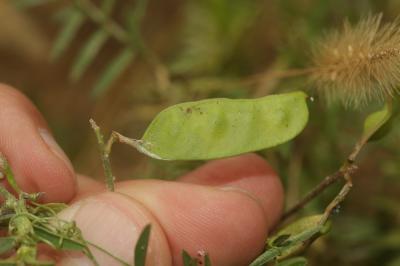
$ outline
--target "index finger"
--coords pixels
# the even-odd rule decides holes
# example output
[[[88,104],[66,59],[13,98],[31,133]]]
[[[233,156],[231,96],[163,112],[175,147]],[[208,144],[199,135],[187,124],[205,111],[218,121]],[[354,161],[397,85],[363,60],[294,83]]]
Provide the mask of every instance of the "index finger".
[[[23,94],[8,86],[0,84],[0,151],[7,159],[15,175],[16,180],[19,186],[26,192],[46,192],[43,198],[45,201],[64,202],[69,201],[75,194],[76,186],[75,175],[71,164],[66,156],[61,149],[56,143],[47,127],[46,122],[35,107]]]

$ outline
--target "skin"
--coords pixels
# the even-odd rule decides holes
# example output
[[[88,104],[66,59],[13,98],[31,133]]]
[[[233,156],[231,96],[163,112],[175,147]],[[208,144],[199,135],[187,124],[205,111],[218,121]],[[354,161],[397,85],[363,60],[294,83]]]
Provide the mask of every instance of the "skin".
[[[31,102],[21,93],[6,85],[0,85],[0,150],[8,159],[15,173],[18,184],[27,192],[45,191],[44,202],[67,202],[71,206],[60,214],[63,219],[76,221],[86,239],[104,248],[113,254],[129,262],[133,260],[133,252],[136,241],[143,227],[151,222],[152,226],[147,265],[181,265],[181,250],[185,249],[193,256],[199,256],[202,250],[209,252],[213,266],[240,265],[248,265],[263,249],[268,230],[277,222],[282,211],[283,199],[283,192],[280,180],[268,164],[259,156],[252,154],[212,161],[173,182],[156,180],[137,180],[116,183],[116,192],[107,192],[104,185],[84,176],[75,173],[69,160],[53,139],[45,121]],[[44,250],[41,257],[49,257],[57,261],[57,265],[92,265],[85,257],[77,253],[58,253]],[[92,250],[101,265],[120,265],[111,258],[100,252]]]

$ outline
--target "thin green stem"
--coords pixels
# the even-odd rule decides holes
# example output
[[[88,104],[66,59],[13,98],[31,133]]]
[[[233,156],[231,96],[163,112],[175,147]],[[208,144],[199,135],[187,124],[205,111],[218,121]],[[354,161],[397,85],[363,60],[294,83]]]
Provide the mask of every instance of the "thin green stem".
[[[6,200],[16,200],[16,198],[2,185],[0,185],[0,195]]]
[[[95,244],[88,241],[85,241],[87,244],[93,247],[106,254],[112,258],[119,262],[123,265],[126,266],[130,266],[130,264],[126,262],[114,255],[109,252],[103,248]]]
[[[14,175],[10,166],[5,156],[0,152],[0,173],[4,174],[7,180],[7,181],[14,191],[19,194],[22,191],[18,185],[15,179]]]
[[[101,154],[101,158],[104,172],[106,180],[106,184],[109,191],[114,191],[114,186],[115,178],[112,172],[111,164],[109,156],[111,151],[111,147],[108,149],[104,141],[104,138],[99,128],[93,119],[90,119],[90,123],[94,131],[96,136],[99,149]]]

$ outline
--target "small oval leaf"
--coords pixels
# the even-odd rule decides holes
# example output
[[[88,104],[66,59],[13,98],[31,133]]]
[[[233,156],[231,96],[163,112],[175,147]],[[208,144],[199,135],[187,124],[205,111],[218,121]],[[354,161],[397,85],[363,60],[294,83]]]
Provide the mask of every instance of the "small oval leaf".
[[[265,264],[274,260],[282,260],[303,250],[309,244],[319,236],[326,233],[330,227],[330,223],[320,224],[323,215],[315,215],[302,218],[289,225],[267,240],[268,244],[267,250],[252,262],[249,266],[264,266]]]
[[[148,244],[151,230],[151,226],[149,223],[143,230],[137,242],[135,247],[134,260],[134,265],[137,266],[145,266]]]
[[[204,258],[204,266],[212,266],[211,260],[209,254],[206,254]]]
[[[15,238],[13,237],[1,237],[0,240],[0,255],[1,255],[7,252],[12,250],[14,248],[15,244]]]
[[[0,266],[18,266],[19,264],[19,262],[12,260],[8,260],[9,259],[5,260],[0,260]]]
[[[186,266],[197,266],[197,260],[191,257],[187,252],[188,251],[182,250],[182,257],[183,265]]]
[[[221,158],[259,150],[275,146],[288,141],[300,133],[308,122],[308,110],[306,102],[307,95],[303,92],[299,91],[290,93],[268,96],[256,99],[210,99],[194,102],[181,103],[170,107],[161,112],[150,124],[141,140],[137,140],[137,148],[142,152],[156,159],[171,160],[200,160]]]
[[[34,233],[38,239],[39,238],[42,241],[48,244],[57,249],[75,251],[84,251],[88,248],[87,247],[84,243],[79,243],[81,242],[68,238],[64,238],[56,233],[49,230],[45,228],[38,226],[34,226]]]
[[[307,246],[314,240],[321,235],[325,234],[330,228],[330,223],[322,224],[320,223],[322,218],[325,215],[315,215],[302,218],[282,229],[275,235],[268,239],[268,246],[275,248],[280,248],[280,255],[276,258],[281,259],[297,253]]]
[[[392,103],[386,103],[382,109],[371,114],[367,117],[364,123],[363,138],[366,141],[370,141],[377,140],[381,138],[387,134],[390,130],[391,123],[389,123],[391,119],[393,110],[392,109]]]
[[[306,259],[303,257],[295,257],[281,262],[276,265],[278,266],[307,266],[308,264],[307,259]]]

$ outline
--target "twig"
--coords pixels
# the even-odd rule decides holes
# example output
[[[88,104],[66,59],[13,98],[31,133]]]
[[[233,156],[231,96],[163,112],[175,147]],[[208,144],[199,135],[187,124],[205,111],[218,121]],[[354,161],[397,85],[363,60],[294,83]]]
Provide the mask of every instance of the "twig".
[[[350,191],[353,185],[351,177],[349,173],[344,173],[344,177],[346,181],[345,185],[342,188],[339,193],[330,203],[326,208],[323,216],[320,221],[321,226],[322,225],[326,223],[326,222],[339,204],[344,201],[346,197]]]
[[[8,183],[15,192],[19,194],[22,191],[18,185],[15,179],[14,175],[8,162],[5,156],[0,152],[0,172],[1,178],[6,177]]]
[[[307,204],[317,196],[320,194],[327,188],[334,183],[335,183],[342,178],[343,178],[346,173],[351,174],[353,174],[357,169],[358,168],[354,165],[352,164],[348,166],[342,169],[342,168],[338,170],[338,171],[332,174],[327,176],[315,187],[301,200],[284,213],[281,218],[281,222],[285,220],[300,210]]]
[[[101,155],[102,163],[106,179],[106,183],[108,190],[113,191],[114,191],[114,186],[115,178],[113,175],[109,156],[111,151],[111,146],[109,149],[109,140],[106,146],[103,135],[102,134],[99,127],[97,125],[93,119],[90,119],[89,121],[95,133]]]
[[[7,200],[8,199],[15,199],[15,197],[2,185],[0,185],[0,194],[3,198]]]
[[[252,84],[257,83],[262,80],[265,81],[266,79],[270,80],[275,79],[288,78],[300,76],[307,75],[311,73],[316,69],[314,68],[302,68],[298,69],[291,69],[279,71],[274,71],[268,70],[251,76],[245,79],[244,82],[246,84]]]
[[[346,196],[352,185],[350,176],[357,170],[357,166],[354,163],[360,152],[367,142],[369,138],[362,137],[360,141],[357,142],[352,151],[345,161],[340,169],[336,172],[326,177],[314,188],[301,200],[296,204],[292,207],[287,210],[282,216],[280,222],[281,223],[299,211],[307,204],[324,191],[331,185],[335,183],[342,178],[345,178],[346,183],[342,190],[343,190],[347,191]],[[338,195],[339,197],[341,193],[345,192],[341,191]]]

